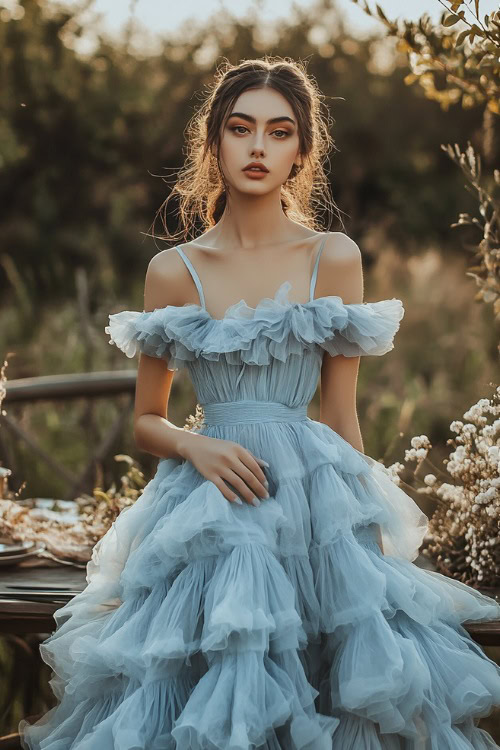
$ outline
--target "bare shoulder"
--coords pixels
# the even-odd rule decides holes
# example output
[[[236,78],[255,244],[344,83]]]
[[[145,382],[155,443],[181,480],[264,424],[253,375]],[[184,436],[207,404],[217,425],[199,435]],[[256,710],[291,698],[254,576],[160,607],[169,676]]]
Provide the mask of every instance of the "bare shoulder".
[[[150,259],[146,273],[144,292],[144,310],[148,311],[169,305],[180,305],[184,303],[185,295],[189,293],[189,276],[186,272],[186,268],[176,249],[173,247],[164,249]]]
[[[345,303],[360,303],[363,299],[363,279],[361,251],[357,243],[346,234],[337,231],[328,233],[322,253],[318,270],[316,296],[340,296]]]
[[[327,233],[327,236],[322,254],[325,259],[325,267],[331,264],[346,265],[355,264],[361,262],[361,252],[357,243],[347,235],[342,232],[336,231]]]

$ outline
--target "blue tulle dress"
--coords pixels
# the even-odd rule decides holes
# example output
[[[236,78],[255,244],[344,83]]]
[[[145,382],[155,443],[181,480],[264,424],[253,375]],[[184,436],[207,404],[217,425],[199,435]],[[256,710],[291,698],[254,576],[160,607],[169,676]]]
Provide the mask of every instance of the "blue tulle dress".
[[[392,481],[382,464],[355,449],[330,427],[307,417],[307,408],[316,390],[323,352],[347,356],[382,355],[390,351],[405,310],[398,299],[346,305],[339,296],[313,297],[322,241],[319,246],[307,303],[289,302],[289,281],[253,309],[243,300],[229,307],[221,320],[208,313],[200,280],[186,253],[177,247],[199,290],[200,304],[171,305],[148,312],[124,311],[111,315],[107,334],[129,358],[140,352],[167,360],[171,370],[187,369],[204,412],[203,434],[238,442],[269,464],[270,497],[258,506],[233,504],[187,460],[160,459],[156,473],[133,506],[125,508],[95,548],[87,569],[87,588],[55,613],[57,628],[40,646],[43,660],[54,670],[50,684],[59,702],[35,724],[20,723],[23,747],[33,750],[428,750],[489,750],[499,747],[476,722],[500,703],[500,669],[469,636],[462,623],[500,618],[500,604],[469,586],[414,564],[429,521],[415,502]],[[383,554],[376,541],[376,525],[382,530]]]

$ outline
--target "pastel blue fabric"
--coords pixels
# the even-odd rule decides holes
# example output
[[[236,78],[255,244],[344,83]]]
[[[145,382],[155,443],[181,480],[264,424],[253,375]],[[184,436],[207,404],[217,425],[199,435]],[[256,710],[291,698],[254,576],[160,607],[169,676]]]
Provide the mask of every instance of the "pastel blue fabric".
[[[129,358],[141,354],[164,359],[171,371],[186,368],[205,416],[200,434],[237,442],[268,463],[269,498],[258,507],[230,503],[215,484],[200,474],[188,460],[159,459],[157,471],[135,503],[124,510],[93,549],[85,589],[55,613],[56,629],[40,646],[42,658],[52,669],[51,686],[58,704],[33,725],[24,720],[18,727],[26,750],[499,750],[493,738],[476,724],[500,702],[500,669],[471,638],[463,624],[500,619],[500,604],[461,582],[417,566],[414,562],[428,527],[428,519],[411,497],[393,482],[383,464],[360,452],[328,426],[306,416],[317,386],[323,355],[383,355],[391,350],[405,310],[400,299],[346,305],[339,296],[313,297],[322,242],[317,254],[307,303],[289,301],[290,282],[284,282],[275,295],[252,308],[242,300],[228,308],[222,319],[213,318],[206,309],[201,282],[186,253],[178,249],[199,290],[200,304],[171,305],[148,312],[124,311],[110,315],[106,333]]]

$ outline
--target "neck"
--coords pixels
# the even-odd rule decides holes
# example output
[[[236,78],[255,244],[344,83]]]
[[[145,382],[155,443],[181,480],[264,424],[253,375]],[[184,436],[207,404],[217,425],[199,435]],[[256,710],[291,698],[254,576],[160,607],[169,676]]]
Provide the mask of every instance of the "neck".
[[[223,214],[218,224],[218,236],[219,246],[235,247],[250,251],[265,246],[278,244],[293,239],[294,235],[294,223],[287,218],[281,206],[281,190],[279,189],[263,196],[257,196],[240,193],[233,189]]]

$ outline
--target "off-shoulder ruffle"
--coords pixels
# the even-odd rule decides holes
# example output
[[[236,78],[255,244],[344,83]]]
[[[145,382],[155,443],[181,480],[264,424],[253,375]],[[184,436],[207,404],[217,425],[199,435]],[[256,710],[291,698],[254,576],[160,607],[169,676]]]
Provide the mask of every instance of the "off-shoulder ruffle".
[[[273,299],[265,298],[253,309],[242,300],[229,308],[222,319],[213,318],[207,310],[199,305],[190,303],[182,306],[169,305],[148,312],[124,311],[109,315],[109,325],[104,329],[110,337],[110,344],[115,344],[131,359],[138,351],[167,361],[170,370],[180,370],[186,363],[201,356],[209,360],[218,360],[224,355],[228,364],[269,364],[272,358],[285,362],[291,354],[302,354],[304,350],[319,346],[331,355],[357,356],[385,354],[393,348],[393,340],[404,314],[402,301],[396,298],[372,302],[346,304],[339,296],[320,297],[305,303],[289,302],[288,295],[291,285],[288,281],[281,286]]]

